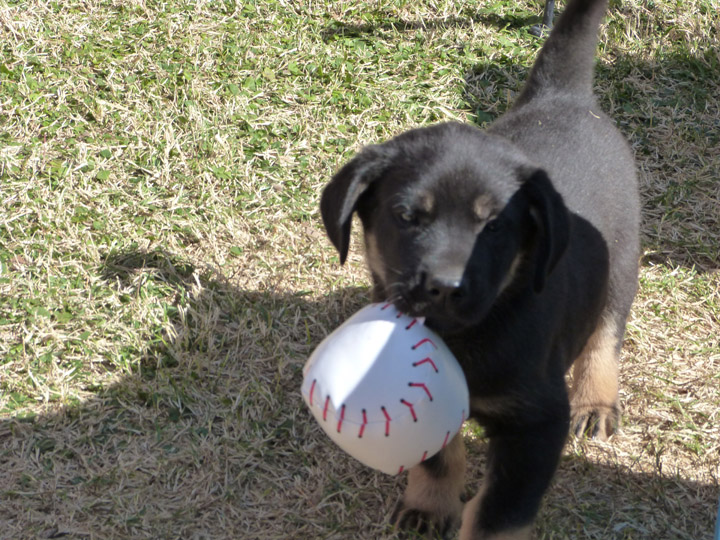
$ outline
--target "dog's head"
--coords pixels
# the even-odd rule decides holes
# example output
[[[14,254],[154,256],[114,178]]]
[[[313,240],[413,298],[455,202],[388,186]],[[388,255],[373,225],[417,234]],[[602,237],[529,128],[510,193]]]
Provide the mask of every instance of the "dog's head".
[[[566,248],[569,238],[569,217],[566,207],[544,172],[531,164],[510,142],[461,124],[441,124],[407,132],[383,144],[366,147],[334,176],[322,194],[321,213],[329,236],[344,263],[349,249],[352,214],[357,211],[364,229],[367,258],[379,295],[393,301],[400,310],[415,316],[426,316],[429,326],[449,334],[481,322],[499,296],[509,289],[525,288],[540,291]]]

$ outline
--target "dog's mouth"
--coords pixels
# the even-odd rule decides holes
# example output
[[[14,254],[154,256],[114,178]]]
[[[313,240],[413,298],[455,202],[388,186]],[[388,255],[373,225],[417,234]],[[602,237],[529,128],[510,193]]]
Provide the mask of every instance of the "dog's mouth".
[[[399,311],[416,318],[423,318],[426,326],[441,335],[450,335],[459,333],[477,323],[476,316],[458,308],[444,305],[439,305],[429,299],[423,294],[418,294],[411,290],[406,290],[401,293],[397,292],[389,299],[395,305]]]
[[[465,321],[455,318],[450,319],[450,318],[442,316],[437,317],[433,316],[428,316],[425,321],[425,325],[432,330],[441,335],[446,336],[458,334],[472,326]]]

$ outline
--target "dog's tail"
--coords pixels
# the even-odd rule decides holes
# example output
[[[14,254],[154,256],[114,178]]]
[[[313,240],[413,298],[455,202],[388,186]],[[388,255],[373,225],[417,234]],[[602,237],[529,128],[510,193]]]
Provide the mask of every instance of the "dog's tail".
[[[592,94],[592,88],[598,30],[607,8],[608,0],[570,0],[565,10],[539,53],[524,89],[514,105],[518,106],[549,90],[555,93],[564,92],[579,96]]]

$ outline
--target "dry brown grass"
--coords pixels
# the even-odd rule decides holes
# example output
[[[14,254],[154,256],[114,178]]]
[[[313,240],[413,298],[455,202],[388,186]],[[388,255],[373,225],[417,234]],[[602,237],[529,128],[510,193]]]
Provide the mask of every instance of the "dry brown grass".
[[[536,3],[421,1],[305,3],[161,2],[0,0],[0,361],[0,538],[178,538],[307,539],[392,538],[385,521],[405,481],[371,472],[336,449],[313,422],[299,395],[302,363],[321,338],[367,300],[367,278],[358,249],[343,269],[323,233],[317,210],[318,193],[331,174],[355,149],[410,127],[451,118],[482,122],[505,110],[540,44],[525,31],[539,7]],[[603,32],[597,90],[637,152],[644,206],[641,285],[624,348],[621,395],[625,413],[621,431],[607,444],[571,440],[538,522],[538,539],[710,539],[718,498],[720,411],[720,157],[720,8],[715,0],[647,4],[633,0],[615,7]],[[471,424],[465,432],[475,478],[481,479],[484,441]]]

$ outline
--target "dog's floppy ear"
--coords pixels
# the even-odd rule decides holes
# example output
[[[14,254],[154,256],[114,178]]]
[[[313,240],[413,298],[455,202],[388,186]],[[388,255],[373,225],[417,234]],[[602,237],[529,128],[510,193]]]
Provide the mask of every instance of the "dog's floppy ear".
[[[349,249],[352,215],[361,196],[371,184],[380,178],[385,170],[397,154],[397,149],[388,145],[372,145],[366,147],[355,157],[338,171],[323,191],[320,204],[322,217],[325,228],[330,239],[340,255],[340,262],[344,265]]]
[[[521,188],[528,198],[530,205],[530,212],[538,229],[538,238],[536,248],[536,254],[534,284],[534,290],[539,293],[544,287],[546,278],[550,274],[565,251],[569,243],[571,226],[569,212],[561,196],[554,188],[545,171],[539,169],[534,171],[524,183]]]

